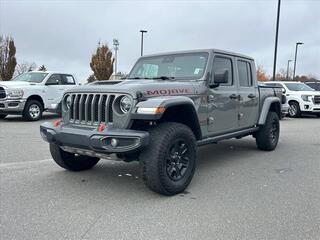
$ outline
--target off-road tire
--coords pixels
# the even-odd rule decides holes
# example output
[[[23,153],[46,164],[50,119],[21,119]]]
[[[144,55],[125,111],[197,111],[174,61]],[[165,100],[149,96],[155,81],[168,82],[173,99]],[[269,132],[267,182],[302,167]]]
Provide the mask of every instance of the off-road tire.
[[[43,107],[41,103],[39,101],[35,100],[28,100],[25,105],[23,112],[23,116],[26,120],[31,121],[36,121],[42,118],[43,111]],[[30,108],[37,108],[39,112],[35,115],[32,115]]]
[[[177,194],[183,192],[187,187],[191,181],[195,171],[196,165],[196,140],[194,135],[190,128],[183,124],[171,122],[167,122],[159,125],[150,131],[150,142],[148,147],[143,150],[140,156],[140,163],[143,179],[147,187],[153,191],[168,196]],[[172,163],[171,157],[174,149],[176,149],[172,146],[178,146],[179,151],[175,152],[178,156],[178,152],[183,152],[187,147],[183,157],[174,156],[175,159],[179,158],[180,160],[176,163]],[[174,180],[172,175],[179,175],[177,172],[180,172],[180,179],[178,180]],[[180,168],[180,165],[184,165],[187,160],[189,165]],[[170,166],[169,160],[171,164],[175,164],[175,167]],[[171,177],[169,172],[171,172]]]
[[[295,102],[291,102],[290,101],[289,106],[288,116],[293,118],[297,118],[301,116],[301,110],[299,104],[300,103]],[[293,108],[294,108],[294,111],[290,109]]]
[[[280,127],[278,114],[274,112],[269,112],[266,121],[264,125],[260,127],[260,129],[255,134],[256,142],[258,149],[266,151],[271,151],[275,149],[278,143],[280,132]]]
[[[61,149],[58,145],[54,144],[50,144],[50,150],[53,160],[61,167],[68,170],[73,171],[81,171],[90,169],[96,165],[100,159],[98,158],[86,156],[77,156],[74,154],[65,151]]]
[[[0,114],[0,119],[3,119],[7,117],[7,114]]]

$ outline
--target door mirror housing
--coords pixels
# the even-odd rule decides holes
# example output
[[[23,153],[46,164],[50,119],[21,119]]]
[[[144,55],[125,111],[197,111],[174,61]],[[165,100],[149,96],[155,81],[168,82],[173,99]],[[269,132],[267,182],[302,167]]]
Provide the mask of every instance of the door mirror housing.
[[[287,93],[286,92],[285,88],[283,88],[281,89],[283,94]]]
[[[211,81],[210,86],[211,87],[215,87],[219,86],[219,85],[224,83],[228,83],[228,78],[229,74],[228,70],[222,70],[224,71],[214,72],[213,77],[213,81]]]
[[[59,80],[57,79],[53,79],[55,80],[48,80],[45,85],[59,85]]]

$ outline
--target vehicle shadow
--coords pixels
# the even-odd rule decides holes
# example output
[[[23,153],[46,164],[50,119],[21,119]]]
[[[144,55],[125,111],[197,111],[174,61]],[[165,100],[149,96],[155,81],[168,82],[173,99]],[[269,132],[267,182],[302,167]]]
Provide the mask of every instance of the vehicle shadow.
[[[123,162],[106,160],[102,159],[97,166],[88,171],[75,173],[62,170],[53,172],[57,175],[56,178],[64,182],[64,185],[68,188],[75,188],[75,178],[78,185],[86,184],[90,183],[90,187],[94,188],[96,191],[115,194],[131,194],[138,195],[145,194],[148,196],[158,196],[159,198],[163,197],[150,191],[145,187],[141,177],[139,163],[135,162],[127,163]],[[205,176],[201,173],[211,171],[219,171],[219,168],[223,168],[228,165],[237,162],[245,160],[254,152],[258,151],[253,138],[248,137],[242,140],[230,140],[217,144],[208,145],[198,149],[198,165],[191,185],[197,185],[199,181],[202,182]]]
[[[21,115],[10,115],[5,118],[6,119],[1,119],[0,122],[28,122],[28,121],[24,119]],[[52,113],[45,113],[39,121],[44,120],[50,120],[59,118],[60,117],[56,114]]]

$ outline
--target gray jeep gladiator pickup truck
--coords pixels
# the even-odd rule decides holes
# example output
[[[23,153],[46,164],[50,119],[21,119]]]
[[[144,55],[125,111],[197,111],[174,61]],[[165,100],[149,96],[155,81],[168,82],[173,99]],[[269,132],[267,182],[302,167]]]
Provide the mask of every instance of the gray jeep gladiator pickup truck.
[[[105,158],[112,154],[125,161],[139,161],[143,180],[150,189],[163,195],[173,195],[184,191],[191,181],[196,167],[197,147],[227,139],[244,137],[250,135],[254,136],[258,149],[269,151],[276,149],[279,137],[279,118],[281,118],[281,89],[258,85],[254,60],[247,56],[214,49],[208,49],[143,56],[138,60],[129,74],[123,81],[98,81],[91,84],[77,87],[67,91],[64,95],[62,103],[62,119],[51,123],[43,123],[40,128],[41,135],[45,141],[50,142],[50,150],[54,161],[63,168],[73,171],[87,170],[96,165],[100,158]]]

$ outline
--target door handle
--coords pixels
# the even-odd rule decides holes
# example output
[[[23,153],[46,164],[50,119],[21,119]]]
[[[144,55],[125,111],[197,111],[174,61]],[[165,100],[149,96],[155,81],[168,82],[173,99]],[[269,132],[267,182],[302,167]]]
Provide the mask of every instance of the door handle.
[[[238,95],[236,94],[232,94],[228,97],[231,99],[238,99]]]
[[[256,97],[256,95],[255,95],[251,93],[251,94],[248,95],[248,97],[252,99]]]

